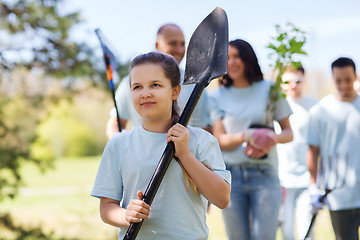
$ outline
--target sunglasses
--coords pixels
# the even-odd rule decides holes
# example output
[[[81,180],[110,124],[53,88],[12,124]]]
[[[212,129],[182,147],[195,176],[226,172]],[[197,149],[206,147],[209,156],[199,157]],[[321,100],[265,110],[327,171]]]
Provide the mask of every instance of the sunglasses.
[[[302,82],[302,78],[298,77],[298,78],[289,79],[283,82],[283,83],[288,84],[291,82],[293,82],[297,84],[300,84]]]

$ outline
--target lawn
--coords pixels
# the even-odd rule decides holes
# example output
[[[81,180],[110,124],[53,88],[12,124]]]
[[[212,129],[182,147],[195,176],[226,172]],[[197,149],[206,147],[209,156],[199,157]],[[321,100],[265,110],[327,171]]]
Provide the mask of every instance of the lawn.
[[[6,200],[0,204],[0,213],[9,212],[14,218],[16,223],[34,227],[40,226],[47,232],[54,232],[56,236],[71,239],[116,239],[117,229],[107,225],[102,222],[99,216],[98,210],[99,200],[94,198],[90,197],[91,186],[94,181],[100,157],[90,157],[86,158],[66,159],[57,159],[55,169],[49,170],[43,175],[34,165],[25,165],[21,170],[23,174],[24,184],[20,191],[20,195],[14,200]],[[218,240],[227,239],[220,210],[212,205],[207,220],[210,231],[209,239]],[[316,239],[335,239],[332,230],[327,210],[322,210],[319,215],[315,230]],[[5,237],[12,238],[8,234],[0,229],[0,239]],[[279,233],[277,239],[281,239],[281,233]]]

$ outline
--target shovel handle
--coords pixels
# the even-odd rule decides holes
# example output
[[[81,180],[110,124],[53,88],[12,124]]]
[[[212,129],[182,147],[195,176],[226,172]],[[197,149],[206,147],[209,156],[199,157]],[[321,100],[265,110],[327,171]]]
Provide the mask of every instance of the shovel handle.
[[[186,127],[197,104],[200,98],[202,93],[206,86],[205,84],[202,84],[202,82],[200,82],[196,84],[193,91],[193,94],[191,94],[180,118],[178,122],[179,123],[184,126]]]

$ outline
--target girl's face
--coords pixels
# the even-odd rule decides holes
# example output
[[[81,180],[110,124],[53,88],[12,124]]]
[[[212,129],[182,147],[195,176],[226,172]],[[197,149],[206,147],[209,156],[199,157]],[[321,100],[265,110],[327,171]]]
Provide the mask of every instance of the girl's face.
[[[237,48],[233,47],[234,46],[229,45],[228,52],[228,75],[235,81],[244,77],[244,71],[245,65],[243,61],[241,59],[238,52]]]
[[[135,110],[136,110],[143,119],[143,121],[168,121],[171,117],[173,99],[176,100],[180,92],[180,85],[172,87],[169,79],[165,77],[162,67],[155,64],[150,63],[146,64],[142,64],[135,67],[130,71],[130,81],[131,95]]]

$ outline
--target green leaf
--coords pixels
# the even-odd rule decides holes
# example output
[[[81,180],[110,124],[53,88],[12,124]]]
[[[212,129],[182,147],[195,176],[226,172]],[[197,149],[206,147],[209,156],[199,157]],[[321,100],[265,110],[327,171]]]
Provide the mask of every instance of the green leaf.
[[[281,35],[277,37],[277,41],[281,42],[281,40],[282,42],[284,38],[284,34],[279,34]]]
[[[267,46],[266,47],[271,49],[276,50],[276,47],[271,43]]]
[[[301,62],[293,62],[292,60],[291,65],[292,67],[295,71],[302,65]]]

